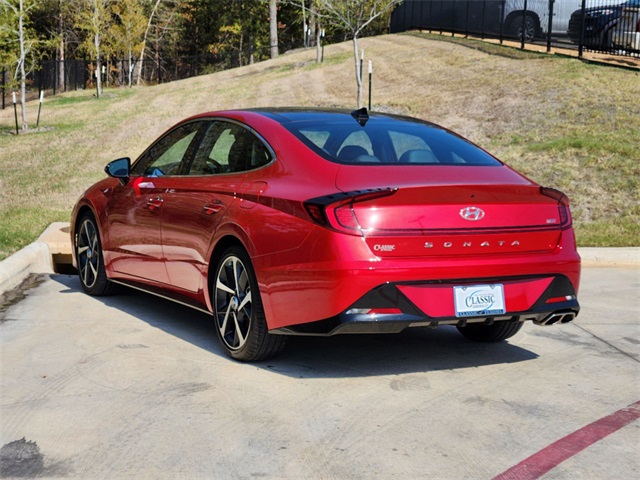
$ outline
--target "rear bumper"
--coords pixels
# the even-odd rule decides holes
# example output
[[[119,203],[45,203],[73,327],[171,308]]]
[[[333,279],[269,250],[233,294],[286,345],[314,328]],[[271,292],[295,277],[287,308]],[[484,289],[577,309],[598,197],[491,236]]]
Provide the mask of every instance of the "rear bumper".
[[[302,325],[339,317],[382,286],[392,285],[413,303],[419,313],[401,311],[418,317],[419,321],[455,317],[452,285],[505,284],[505,293],[519,299],[515,304],[505,306],[509,315],[530,312],[532,307],[555,276],[562,276],[568,280],[574,293],[579,290],[580,272],[580,259],[575,247],[575,240],[571,229],[563,231],[557,247],[549,252],[491,254],[483,255],[437,255],[403,258],[385,258],[374,254],[363,238],[339,234],[318,228],[297,251],[294,263],[291,252],[252,258],[256,272],[268,327],[271,332],[297,329]],[[530,285],[516,286],[523,278],[539,279]],[[547,308],[544,312],[562,309],[560,305]],[[507,292],[514,285],[517,291]]]
[[[521,310],[508,309],[504,314],[460,318],[453,315],[432,316],[425,312],[443,312],[453,308],[451,299],[443,294],[443,289],[450,290],[454,284],[485,283],[497,282],[492,278],[456,281],[444,285],[438,282],[415,284],[389,283],[379,286],[365,295],[339,315],[319,321],[276,329],[270,332],[276,334],[328,336],[337,334],[356,333],[397,333],[411,327],[429,327],[434,328],[440,325],[452,325],[460,327],[472,323],[489,325],[501,321],[517,322],[532,321],[538,325],[548,325],[571,322],[578,314],[580,309],[573,286],[566,276],[557,275],[550,277],[515,277],[498,280],[507,285],[524,287],[543,284],[544,290],[533,303]],[[528,299],[514,297],[523,293],[523,288],[510,288],[512,294],[507,294],[507,305],[527,306]],[[416,295],[416,288],[423,289],[422,293],[430,291],[436,295]]]

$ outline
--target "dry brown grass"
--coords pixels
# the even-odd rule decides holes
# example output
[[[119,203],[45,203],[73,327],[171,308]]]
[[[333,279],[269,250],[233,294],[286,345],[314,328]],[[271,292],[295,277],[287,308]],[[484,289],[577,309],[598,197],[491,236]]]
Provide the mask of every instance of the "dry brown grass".
[[[536,55],[519,59],[489,54],[456,44],[401,34],[363,39],[362,44],[374,64],[373,109],[422,117],[451,128],[481,145],[541,183],[563,189],[572,197],[580,244],[639,245],[640,201],[640,74],[624,70],[585,64],[576,60]],[[324,65],[314,64],[315,50],[293,52],[272,61],[162,85],[142,88],[108,90],[106,95],[96,100],[92,91],[72,92],[45,100],[41,123],[55,130],[23,136],[0,135],[0,259],[31,240],[52,220],[66,219],[76,199],[89,184],[104,175],[102,169],[109,160],[121,156],[136,157],[149,142],[178,120],[201,111],[262,106],[355,107],[355,84],[350,42],[326,47]],[[0,110],[0,130],[10,131],[13,123],[13,109]],[[35,119],[37,103],[29,104],[29,118]]]

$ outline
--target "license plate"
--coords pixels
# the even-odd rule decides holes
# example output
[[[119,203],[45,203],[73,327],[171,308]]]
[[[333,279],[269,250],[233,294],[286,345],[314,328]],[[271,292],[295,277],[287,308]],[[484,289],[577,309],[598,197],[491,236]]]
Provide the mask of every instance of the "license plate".
[[[503,285],[499,284],[494,285],[454,286],[454,297],[456,316],[459,317],[482,316],[505,314],[505,307]]]

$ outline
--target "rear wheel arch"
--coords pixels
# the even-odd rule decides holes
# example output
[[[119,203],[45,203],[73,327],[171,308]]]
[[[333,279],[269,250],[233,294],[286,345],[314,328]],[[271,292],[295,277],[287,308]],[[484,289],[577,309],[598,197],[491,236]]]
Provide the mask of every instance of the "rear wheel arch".
[[[216,267],[223,253],[229,248],[235,246],[241,248],[246,252],[247,250],[242,241],[236,236],[228,234],[219,239],[214,246],[209,258],[207,276],[207,285],[205,289],[208,305],[211,311],[213,311],[213,298],[211,298],[212,285],[215,283]]]
[[[96,215],[94,211],[90,206],[85,204],[78,209],[75,219],[74,228],[74,235],[72,249],[74,256],[75,252],[78,232],[82,222],[83,218],[87,215],[91,215],[96,222],[96,226],[103,242],[104,238],[102,234],[102,229],[101,229]]]
[[[242,361],[254,361],[265,360],[279,354],[286,342],[286,337],[269,333],[261,295],[250,254],[240,240],[232,235],[222,238],[216,245],[209,264],[207,293],[213,314],[216,331],[224,349],[230,357]],[[234,271],[237,265],[243,273],[234,278],[224,272],[232,265]],[[235,295],[229,288],[236,289]],[[228,327],[234,323],[235,327]],[[230,320],[235,317],[235,322]],[[244,278],[244,282],[238,281]],[[241,330],[243,334],[238,335]]]

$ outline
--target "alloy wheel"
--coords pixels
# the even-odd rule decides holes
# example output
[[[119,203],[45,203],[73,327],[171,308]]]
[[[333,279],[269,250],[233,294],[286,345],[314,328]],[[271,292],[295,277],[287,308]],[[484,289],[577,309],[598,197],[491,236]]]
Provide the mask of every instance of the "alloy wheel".
[[[98,273],[100,266],[100,258],[98,232],[93,222],[89,219],[85,219],[82,223],[78,236],[77,245],[77,255],[78,267],[81,280],[85,287],[90,289],[95,285],[98,278]]]
[[[237,350],[243,347],[247,340],[251,326],[253,308],[251,287],[247,269],[241,260],[236,256],[230,255],[222,262],[216,276],[215,297],[215,307],[216,325],[219,331],[221,339],[230,350]]]

